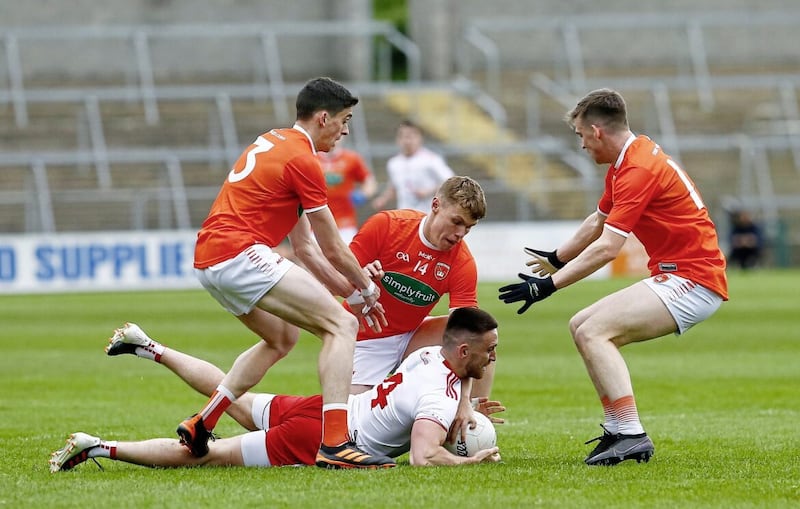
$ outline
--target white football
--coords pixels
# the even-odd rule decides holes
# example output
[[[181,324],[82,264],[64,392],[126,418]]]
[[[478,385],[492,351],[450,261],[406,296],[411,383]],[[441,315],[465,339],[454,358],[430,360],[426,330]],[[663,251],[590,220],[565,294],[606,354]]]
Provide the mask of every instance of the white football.
[[[455,455],[465,457],[473,456],[477,452],[481,450],[496,446],[496,432],[491,420],[482,413],[476,412],[474,413],[477,423],[474,429],[467,429],[464,441],[459,434],[458,440],[455,443],[445,442],[444,447]]]

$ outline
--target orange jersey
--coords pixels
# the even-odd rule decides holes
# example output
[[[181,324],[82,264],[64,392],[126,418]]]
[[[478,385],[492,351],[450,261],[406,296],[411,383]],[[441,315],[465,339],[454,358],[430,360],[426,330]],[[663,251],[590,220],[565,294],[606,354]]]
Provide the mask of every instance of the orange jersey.
[[[357,184],[362,183],[372,174],[363,159],[357,152],[346,149],[339,149],[329,153],[317,153],[323,168],[327,185],[328,197],[328,205],[334,217],[339,228],[345,228],[356,227],[358,222],[356,209],[351,199],[351,195]]]
[[[605,226],[627,237],[632,231],[641,242],[649,257],[648,265],[651,275],[667,272],[674,273],[704,286],[728,300],[725,258],[719,247],[716,229],[692,180],[661,148],[646,136],[639,136],[627,143],[618,160],[609,168],[605,181],[605,189],[597,210],[607,216]]]
[[[467,245],[462,241],[446,252],[432,248],[422,237],[422,226],[425,214],[419,211],[406,209],[379,212],[368,219],[350,244],[350,248],[362,266],[375,260],[381,261],[385,274],[380,282],[381,290],[379,301],[384,307],[389,324],[380,334],[368,329],[359,333],[358,340],[386,337],[415,330],[445,293],[449,293],[449,308],[477,307],[477,270],[475,261]]]
[[[296,224],[301,211],[315,211],[327,205],[327,193],[323,171],[316,157],[312,140],[302,128],[297,126],[286,129],[275,129],[261,135],[239,158],[228,175],[198,235],[195,251],[194,267],[205,268],[234,257],[251,245],[258,243],[274,248],[282,241]]]

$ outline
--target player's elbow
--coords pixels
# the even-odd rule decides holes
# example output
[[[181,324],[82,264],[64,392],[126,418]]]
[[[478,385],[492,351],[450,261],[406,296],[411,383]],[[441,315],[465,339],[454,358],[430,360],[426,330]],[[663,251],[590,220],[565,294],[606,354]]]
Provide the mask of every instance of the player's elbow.
[[[431,456],[417,452],[412,451],[409,455],[409,464],[412,466],[419,467],[432,466],[435,464],[431,462],[432,457]]]
[[[409,463],[413,466],[433,466],[439,464],[436,460],[436,458],[440,448],[438,445],[431,443],[418,443],[414,444],[413,441],[409,453]]]
[[[620,251],[619,248],[615,248],[614,246],[602,245],[598,253],[598,257],[604,265],[614,260],[618,256]]]
[[[593,248],[596,259],[605,264],[614,260],[619,254],[625,242],[625,238],[620,236],[618,238],[604,235],[594,242]]]
[[[342,249],[333,248],[324,253],[329,262],[338,270],[346,266],[349,259],[349,252]]]

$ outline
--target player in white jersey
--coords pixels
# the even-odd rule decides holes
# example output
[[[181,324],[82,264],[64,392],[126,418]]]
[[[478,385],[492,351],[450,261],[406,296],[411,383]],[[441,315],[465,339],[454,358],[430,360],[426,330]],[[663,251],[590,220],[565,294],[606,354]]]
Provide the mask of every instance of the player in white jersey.
[[[449,428],[454,420],[461,392],[461,379],[482,377],[488,365],[496,359],[497,323],[488,313],[477,308],[459,308],[451,313],[444,333],[443,346],[425,347],[409,355],[393,375],[367,392],[351,396],[349,401],[350,429],[355,431],[357,443],[369,454],[381,453],[395,458],[409,451],[409,463],[414,466],[467,464],[500,461],[498,447],[483,450],[470,457],[456,456],[443,447]],[[228,409],[230,415],[248,429],[257,430],[230,438],[219,439],[209,444],[209,454],[199,458],[188,454],[177,439],[154,439],[137,442],[108,441],[82,432],[72,433],[65,446],[51,455],[50,472],[68,470],[89,459],[104,457],[135,464],[157,467],[216,466],[246,466],[313,465],[321,436],[322,402],[320,395],[308,397],[246,393]],[[130,353],[152,358],[166,365],[198,391],[210,393],[224,373],[213,365],[168,348],[152,340],[137,326],[129,324],[115,333],[108,348],[109,354]],[[485,402],[478,409],[487,415],[505,409],[497,402]]]
[[[395,372],[367,393],[367,397],[351,396],[350,406],[352,430],[357,431],[357,442],[373,454],[383,450],[381,454],[396,457],[408,451],[411,444],[411,430],[418,420],[424,419],[430,427],[445,433],[449,430],[455,417],[461,392],[461,378],[451,368],[439,345],[416,350],[406,358]],[[478,369],[481,378],[485,365],[481,365]],[[425,442],[441,445],[437,439]]]
[[[442,157],[425,147],[421,129],[411,121],[406,120],[401,123],[397,131],[396,142],[401,151],[387,161],[387,172],[389,180],[383,192],[373,200],[372,205],[376,210],[383,209],[391,199],[396,197],[396,209],[414,209],[426,212],[430,210],[431,200],[442,183],[455,174]]]

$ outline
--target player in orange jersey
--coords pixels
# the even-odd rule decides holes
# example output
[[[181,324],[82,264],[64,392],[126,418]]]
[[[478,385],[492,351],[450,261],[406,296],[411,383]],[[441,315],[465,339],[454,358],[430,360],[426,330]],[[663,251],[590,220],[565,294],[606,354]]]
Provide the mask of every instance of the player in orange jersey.
[[[371,456],[360,451],[349,435],[347,406],[355,339],[360,321],[341,307],[329,290],[344,296],[358,297],[360,303],[354,311],[379,328],[385,317],[377,301],[380,291],[341,239],[328,206],[325,177],[315,152],[332,150],[338,140],[349,132],[348,124],[358,100],[343,86],[328,78],[316,78],[306,83],[296,98],[296,122],[292,128],[274,129],[262,134],[244,151],[228,175],[197,237],[194,262],[195,272],[205,288],[223,306],[263,340],[240,355],[200,412],[182,422],[176,432],[194,456],[205,456],[217,420],[234,401],[261,380],[268,369],[291,350],[298,339],[301,327],[322,339],[318,368],[323,400],[323,426],[322,443],[316,459],[317,466],[329,468],[374,468],[395,466],[394,460],[384,456]],[[273,251],[287,235],[298,258],[313,275]]]
[[[358,219],[356,206],[363,203],[374,195],[377,185],[372,171],[358,152],[345,148],[340,141],[333,150],[328,152],[317,152],[324,171],[328,193],[328,205],[344,242],[349,243],[357,232],[358,226]]]
[[[441,344],[447,316],[428,316],[441,297],[448,293],[450,310],[463,307],[477,307],[477,272],[475,260],[463,239],[486,213],[485,196],[479,184],[467,176],[454,176],[443,182],[431,201],[428,213],[408,209],[377,212],[365,222],[351,243],[350,248],[358,260],[370,270],[382,290],[379,298],[388,318],[388,324],[381,331],[365,328],[360,331],[356,344],[351,393],[362,392],[379,383],[411,352],[421,347]],[[491,365],[487,374],[473,388],[470,381],[463,385],[462,407],[453,430],[462,429],[471,416],[469,397],[489,397],[495,367]]]
[[[604,412],[603,435],[584,461],[589,465],[613,465],[627,459],[647,462],[654,452],[654,446],[640,422],[628,369],[619,349],[628,344],[657,338],[671,333],[680,334],[712,315],[727,298],[726,260],[719,247],[715,227],[695,185],[682,168],[648,137],[634,135],[629,128],[624,99],[614,90],[600,89],[587,94],[565,117],[585,149],[597,164],[609,164],[604,191],[596,211],[583,222],[573,237],[553,251],[524,249],[534,258],[527,263],[538,277],[519,274],[523,282],[500,287],[500,299],[507,303],[523,301],[519,314],[554,292],[588,276],[615,258],[631,232],[640,240],[649,256],[650,277],[603,298],[574,315],[569,323],[570,331],[602,404]]]

